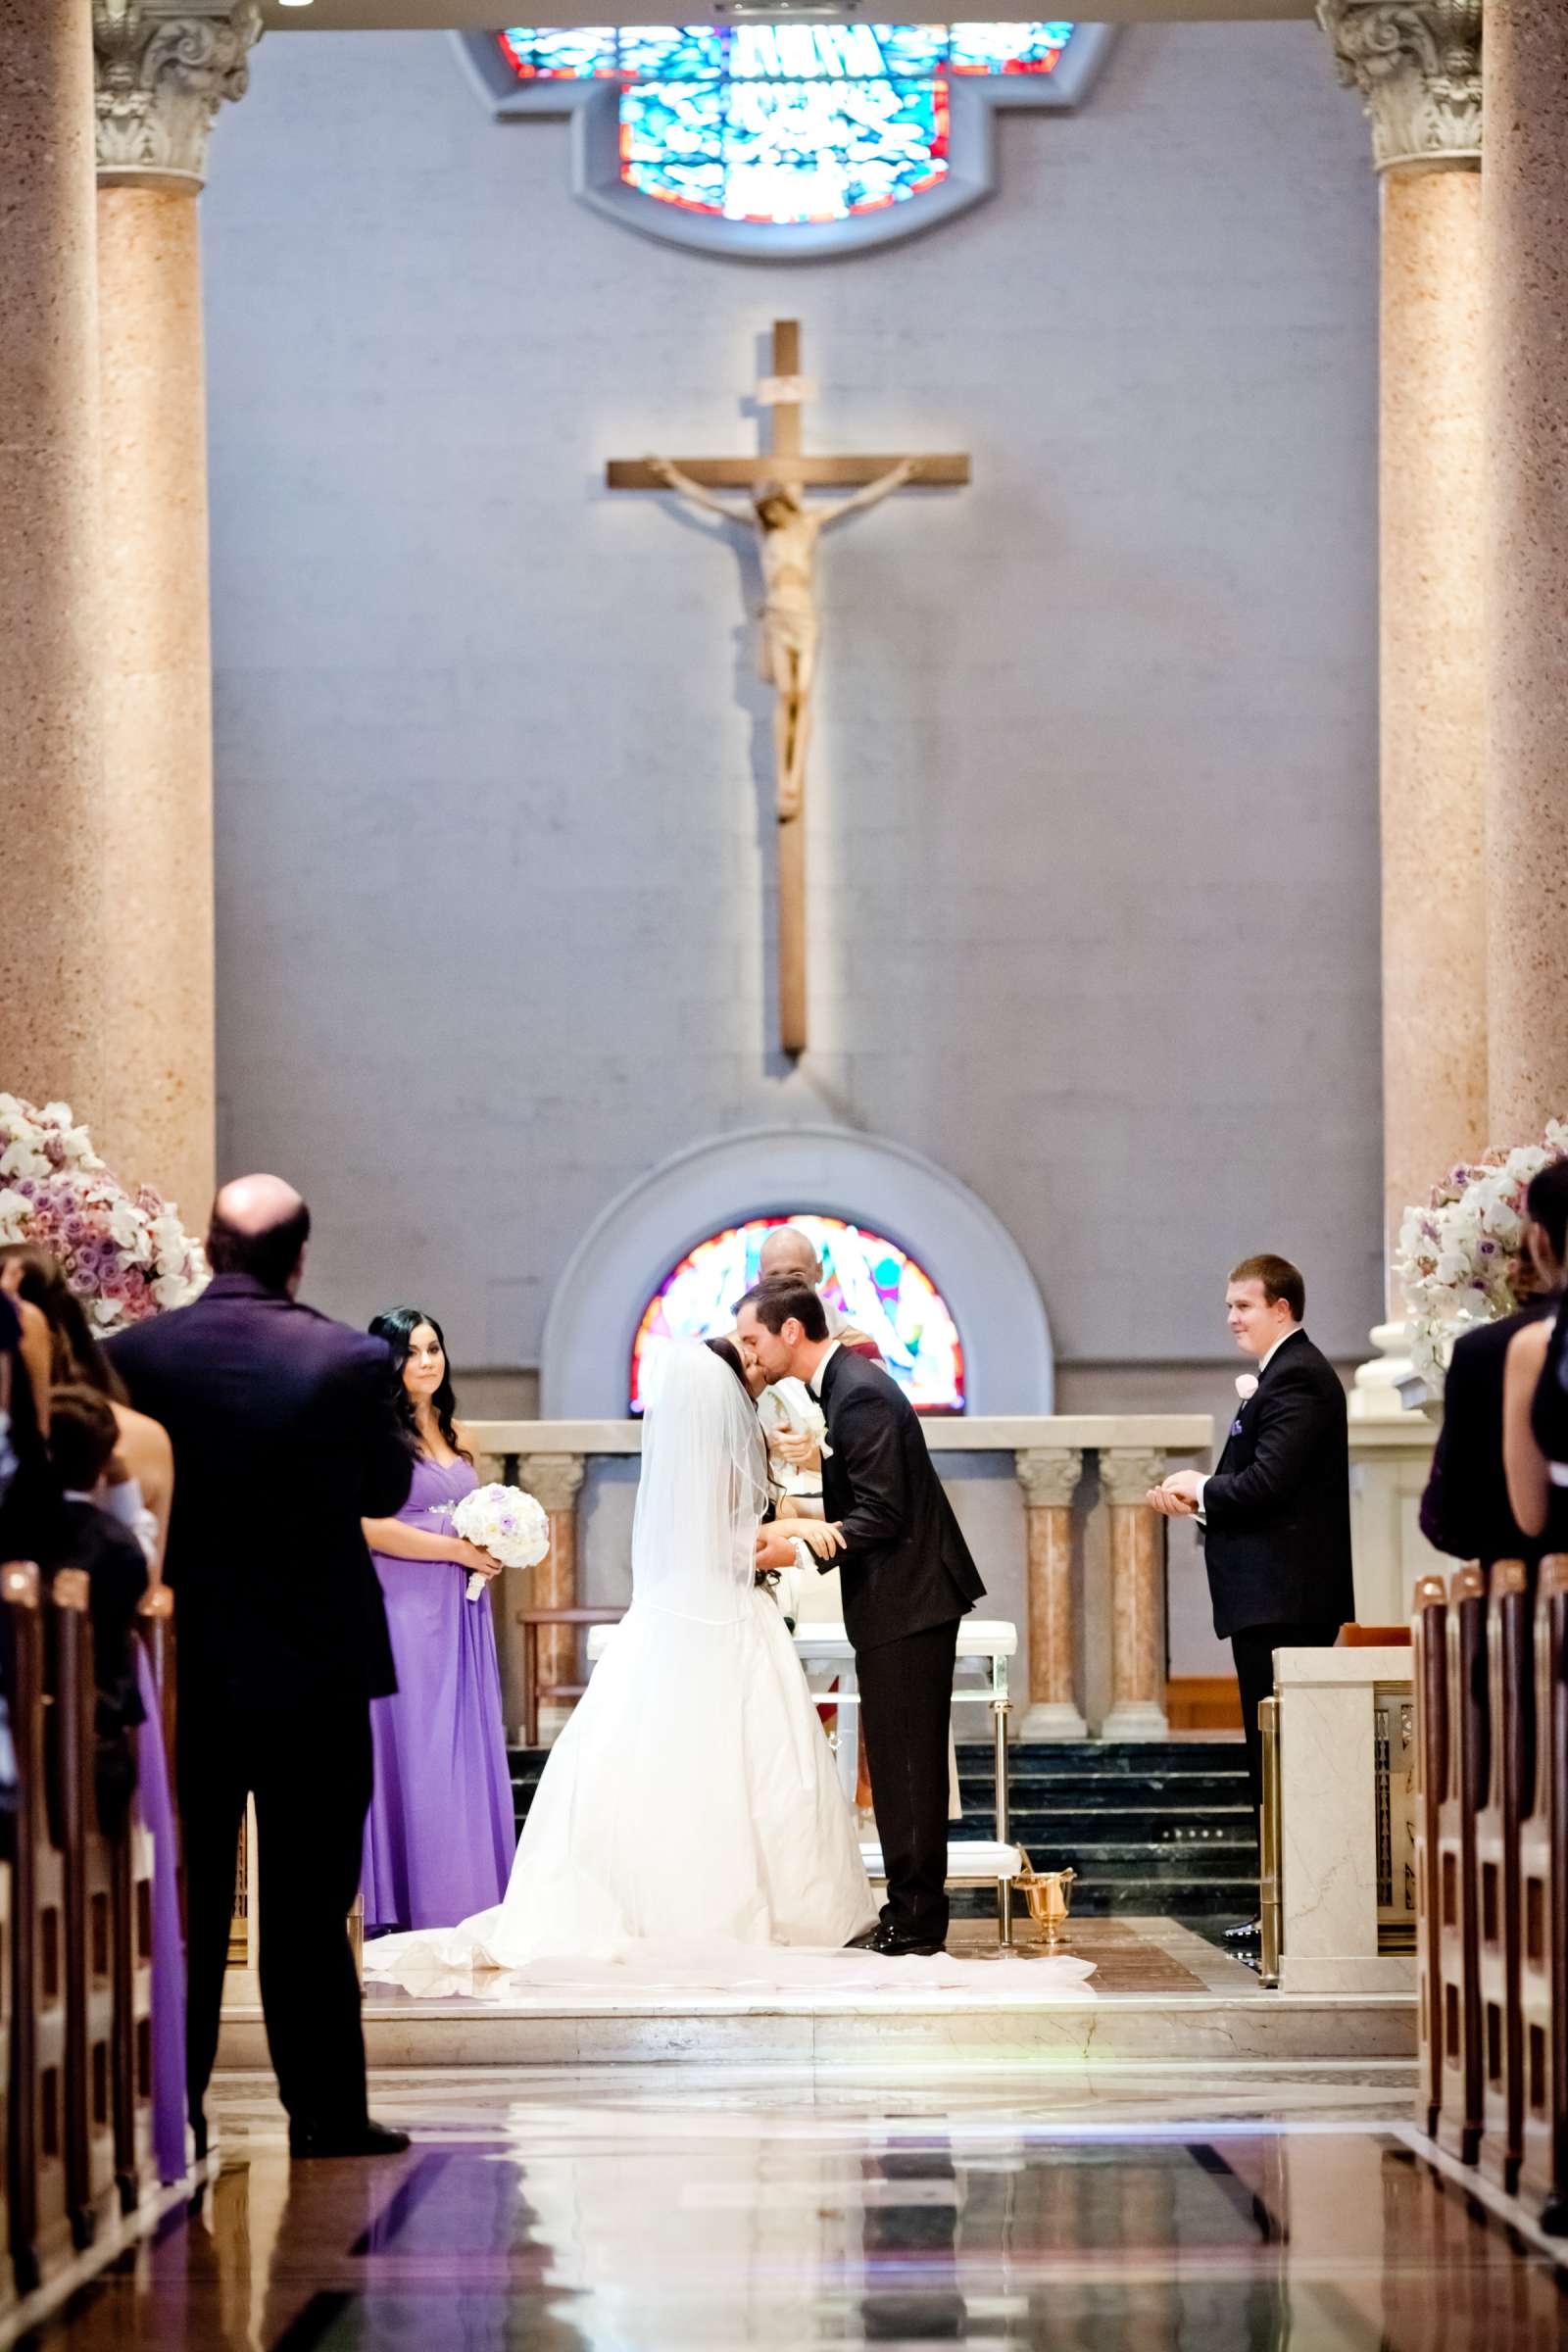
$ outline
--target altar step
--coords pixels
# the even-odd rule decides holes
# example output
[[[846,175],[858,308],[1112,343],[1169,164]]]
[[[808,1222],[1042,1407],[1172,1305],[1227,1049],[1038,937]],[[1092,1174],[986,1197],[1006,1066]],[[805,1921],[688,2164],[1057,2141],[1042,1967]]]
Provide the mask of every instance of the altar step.
[[[1256,1908],[1256,1830],[1249,1799],[1244,1748],[1237,1740],[1021,1743],[1009,1750],[1010,1834],[1040,1869],[1074,1869],[1073,1911],[1084,1916],[1161,1914],[1182,1920],[1250,1916]],[[989,1743],[963,1742],[957,1747],[964,1819],[953,1835],[991,1836],[994,1813],[994,1759]],[[520,1829],[548,1750],[516,1748],[510,1752],[514,1802]],[[978,1916],[992,1905],[983,1889],[955,1890],[955,1912]]]

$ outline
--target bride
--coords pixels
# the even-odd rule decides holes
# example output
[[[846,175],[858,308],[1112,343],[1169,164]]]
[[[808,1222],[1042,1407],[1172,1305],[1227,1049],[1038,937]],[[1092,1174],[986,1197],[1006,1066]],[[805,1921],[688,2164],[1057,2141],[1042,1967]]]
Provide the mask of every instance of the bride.
[[[775,1599],[756,1583],[755,1539],[768,1497],[765,1448],[750,1394],[723,1356],[695,1341],[667,1348],[646,1422],[632,1541],[633,1598],[544,1767],[503,1902],[443,1934],[377,1938],[365,1951],[368,1973],[401,1973],[412,1966],[515,1968],[555,1955],[609,1960],[697,1944],[844,1947],[878,1917],[826,1740]]]

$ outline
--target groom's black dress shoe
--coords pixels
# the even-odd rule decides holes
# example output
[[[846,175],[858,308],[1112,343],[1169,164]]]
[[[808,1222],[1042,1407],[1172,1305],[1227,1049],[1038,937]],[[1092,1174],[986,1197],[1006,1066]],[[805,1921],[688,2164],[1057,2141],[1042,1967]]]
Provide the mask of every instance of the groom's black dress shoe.
[[[1261,1925],[1259,1918],[1228,1928],[1222,1932],[1222,1943],[1232,1947],[1250,1947],[1260,1942]]]
[[[908,1937],[883,1924],[861,1941],[861,1947],[879,1955],[892,1957],[912,1956],[935,1956],[945,1949],[945,1939],[933,1941]]]
[[[411,2143],[409,2134],[367,2120],[349,2125],[322,2125],[291,2124],[289,2134],[290,2156],[296,2159],[358,2158],[399,2154],[407,2150]]]

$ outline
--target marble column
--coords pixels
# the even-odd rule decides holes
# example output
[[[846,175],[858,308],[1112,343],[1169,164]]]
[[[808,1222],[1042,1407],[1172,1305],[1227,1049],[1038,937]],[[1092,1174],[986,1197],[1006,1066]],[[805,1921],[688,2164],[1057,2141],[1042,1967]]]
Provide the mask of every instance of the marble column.
[[[1100,1477],[1110,1519],[1112,1703],[1099,1734],[1104,1740],[1165,1739],[1168,1735],[1165,1701],[1166,1663],[1164,1633],[1164,1521],[1146,1505],[1146,1494],[1165,1477],[1165,1456],[1154,1451],[1107,1449],[1100,1455]]]
[[[1390,1261],[1404,1208],[1422,1200],[1446,1168],[1485,1150],[1488,1139],[1485,855],[1482,789],[1484,672],[1482,630],[1481,112],[1480,59],[1482,0],[1317,0],[1342,79],[1363,97],[1381,193],[1380,408],[1380,724],[1385,1230]],[[1352,1408],[1362,1418],[1399,1417],[1398,1380],[1409,1375],[1402,1323],[1395,1319],[1372,1334],[1384,1357],[1362,1368]]]
[[[550,1518],[551,1545],[546,1557],[529,1574],[533,1583],[527,1600],[516,1605],[546,1609],[577,1607],[577,1501],[584,1479],[584,1458],[567,1452],[521,1456],[518,1467],[520,1487],[539,1500]],[[540,1629],[539,1647],[540,1675],[544,1684],[567,1684],[577,1681],[578,1628]],[[510,1693],[504,1690],[510,1724],[521,1723],[520,1663],[514,1672],[518,1702],[514,1712]],[[546,1731],[558,1731],[568,1710],[553,1704],[542,1711]],[[521,1662],[520,1628],[514,1653]]]
[[[1536,1139],[1547,1118],[1568,1114],[1568,839],[1565,751],[1568,744],[1568,10],[1537,0],[1488,0],[1485,74],[1487,119],[1494,127],[1483,183],[1483,269],[1487,299],[1484,373],[1488,430],[1487,680],[1488,973],[1491,1025],[1491,1115],[1494,1141],[1511,1145]]]
[[[1023,1493],[1027,1538],[1029,1708],[1017,1726],[1016,1737],[1023,1740],[1079,1740],[1087,1737],[1087,1726],[1075,1698],[1076,1665],[1072,1583],[1072,1501],[1083,1473],[1082,1450],[1056,1447],[1024,1449],[1015,1455],[1016,1474]]]
[[[68,1098],[78,1115],[96,1123],[102,1111],[103,956],[113,909],[101,832],[100,502],[90,23],[78,0],[0,0],[0,744],[6,774],[6,809],[0,836],[0,1088],[42,1101]]]
[[[117,912],[105,968],[109,1002],[102,1084],[105,1154],[127,1180],[152,1182],[199,1223],[215,1187],[215,1115],[213,803],[205,380],[197,199],[205,178],[209,131],[220,103],[242,96],[261,17],[255,0],[93,0],[97,67],[98,261],[104,490],[102,667],[106,755],[100,840],[117,881]]]

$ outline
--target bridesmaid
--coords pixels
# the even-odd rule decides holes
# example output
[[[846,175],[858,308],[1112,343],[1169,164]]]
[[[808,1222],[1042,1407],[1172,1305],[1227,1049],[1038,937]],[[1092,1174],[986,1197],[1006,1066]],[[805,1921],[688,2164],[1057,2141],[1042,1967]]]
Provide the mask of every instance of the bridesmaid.
[[[369,1331],[389,1345],[400,1381],[400,1406],[416,1466],[409,1500],[396,1517],[364,1521],[384,1595],[398,1682],[397,1693],[371,1702],[375,1788],[366,1828],[362,1880],[367,1934],[448,1925],[500,1902],[506,1890],[516,1839],[489,1591],[471,1603],[465,1596],[470,1571],[494,1578],[499,1563],[452,1532],[451,1511],[479,1483],[459,1425],[442,1331],[432,1316],[401,1305],[373,1319]]]

